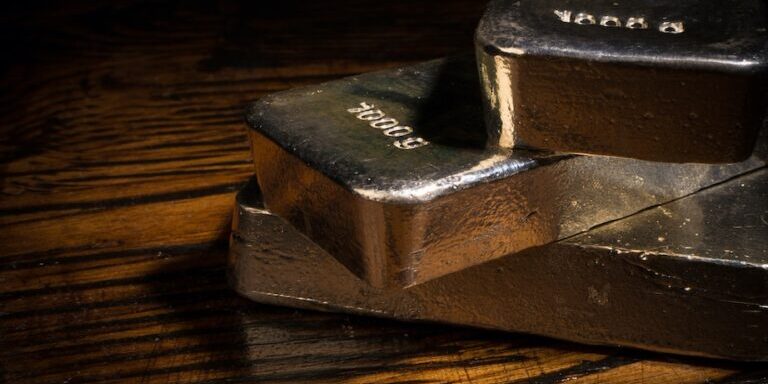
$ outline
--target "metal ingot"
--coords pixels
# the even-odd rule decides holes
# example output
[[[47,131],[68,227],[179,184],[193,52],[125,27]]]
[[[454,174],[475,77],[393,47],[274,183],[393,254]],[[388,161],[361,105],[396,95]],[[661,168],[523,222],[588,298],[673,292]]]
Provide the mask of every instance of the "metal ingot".
[[[358,276],[376,287],[407,287],[496,258],[577,234],[594,226],[685,195],[764,165],[765,145],[761,145],[755,155],[745,162],[727,165],[666,164],[627,159],[493,148],[485,149],[478,77],[472,57],[432,61],[411,67],[352,77],[316,86],[278,93],[264,98],[251,106],[248,115],[256,172],[266,206],[327,251]]]
[[[489,141],[493,146],[538,148],[572,153],[597,154],[670,162],[724,163],[743,160],[750,155],[764,118],[768,71],[768,4],[761,0],[704,1],[700,0],[655,1],[573,0],[498,0],[491,2],[477,29],[476,50],[483,85]]]
[[[768,361],[768,172],[765,168],[678,200],[599,227],[570,238],[484,263],[404,290],[382,290],[367,285],[288,222],[264,209],[255,179],[238,196],[229,260],[230,282],[239,293],[258,302],[302,308],[352,313],[407,320],[423,320],[537,334],[589,344],[622,345],[666,352],[743,360]]]

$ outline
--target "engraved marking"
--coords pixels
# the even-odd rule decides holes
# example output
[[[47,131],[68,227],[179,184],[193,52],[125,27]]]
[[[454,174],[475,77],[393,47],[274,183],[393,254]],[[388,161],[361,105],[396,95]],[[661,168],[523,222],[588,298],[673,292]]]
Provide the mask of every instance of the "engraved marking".
[[[567,23],[571,22],[571,18],[572,12],[568,10],[564,10],[562,11],[558,10],[554,10],[555,15],[562,21]]]
[[[374,105],[370,105],[364,102],[360,102],[360,107],[358,107],[347,109],[348,112],[353,113],[358,113],[370,110],[374,107]]]
[[[628,29],[649,29],[649,24],[644,17],[638,16],[627,17],[626,23],[622,24],[622,20],[618,16],[608,15],[596,16],[587,12],[581,12],[572,17],[573,12],[570,10],[556,10],[552,10],[559,21],[566,23],[572,23],[580,25],[598,25],[610,28],[619,28],[623,26]],[[663,33],[674,34],[684,33],[684,21],[663,21],[658,24],[658,31]]]
[[[672,22],[666,21],[668,22],[664,22],[659,25],[659,31],[666,33],[677,34],[684,32],[684,27],[683,22]]]
[[[376,105],[361,102],[359,107],[349,108],[347,112],[354,114],[357,119],[369,122],[369,126],[376,129],[380,129],[385,136],[398,138],[412,134],[414,130],[410,127],[401,125],[396,119],[389,117],[382,111],[378,109],[374,109]],[[428,141],[420,137],[406,137],[408,138],[398,139],[392,143],[396,148],[409,150],[428,145]]]
[[[406,126],[395,126],[395,127],[388,129],[384,130],[383,133],[388,136],[393,137],[399,137],[407,135],[412,133],[413,131],[412,127]]]
[[[589,25],[596,24],[596,20],[594,16],[590,14],[586,13],[580,13],[576,15],[574,19],[574,23],[582,25]]]
[[[633,29],[646,29],[648,28],[648,24],[643,17],[629,17],[627,20],[626,24],[626,28]]]
[[[631,17],[627,19],[627,28],[632,29],[648,29],[648,23],[646,22],[644,17]]]
[[[601,26],[610,27],[621,27],[621,22],[619,18],[614,16],[602,16],[600,20],[600,24]]]
[[[397,148],[404,149],[413,149],[421,147],[429,144],[429,142],[419,137],[411,137],[404,139],[395,141],[394,144]]]
[[[371,121],[380,119],[384,117],[386,115],[380,110],[369,110],[357,114],[356,117],[361,120]]]
[[[382,118],[382,119],[371,122],[370,125],[371,127],[379,129],[387,129],[398,126],[398,121],[392,118]]]

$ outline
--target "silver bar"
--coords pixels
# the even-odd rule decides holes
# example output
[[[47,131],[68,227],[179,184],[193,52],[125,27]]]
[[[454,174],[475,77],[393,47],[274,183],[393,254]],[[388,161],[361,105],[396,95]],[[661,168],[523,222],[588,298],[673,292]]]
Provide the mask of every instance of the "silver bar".
[[[273,94],[253,104],[248,113],[256,172],[267,208],[284,218],[369,283],[378,287],[401,287],[412,286],[470,266],[567,237],[652,206],[684,196],[703,188],[765,165],[766,144],[762,142],[754,156],[744,162],[728,165],[666,164],[629,159],[485,148],[479,82],[472,57],[434,61],[402,69],[361,75],[316,86]]]
[[[740,161],[750,156],[765,116],[768,81],[768,6],[764,0],[730,0],[716,1],[682,0],[671,1],[639,0],[621,2],[610,0],[495,0],[490,3],[476,31],[476,52],[483,85],[489,143],[494,146],[538,148],[564,152],[629,157],[655,161],[717,163]]]
[[[740,360],[768,361],[768,184],[768,170],[763,169],[681,199],[596,228],[578,236],[471,267],[404,290],[380,290],[361,281],[333,257],[284,220],[265,209],[254,180],[238,196],[230,251],[229,268],[231,285],[241,294],[258,302],[302,308],[352,313],[407,320],[423,320],[543,335],[584,343],[629,346],[657,351]]]

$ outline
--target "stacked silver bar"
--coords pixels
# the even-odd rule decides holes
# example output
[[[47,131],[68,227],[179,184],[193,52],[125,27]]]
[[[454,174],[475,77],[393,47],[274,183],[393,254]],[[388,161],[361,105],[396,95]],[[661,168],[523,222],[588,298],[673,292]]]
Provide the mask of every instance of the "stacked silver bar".
[[[254,180],[238,197],[231,247],[230,269],[232,286],[243,295],[258,302],[301,308],[352,313],[408,320],[424,320],[519,332],[526,332],[590,344],[623,345],[664,352],[753,361],[767,361],[768,309],[766,294],[768,275],[768,238],[767,233],[768,170],[762,169],[717,186],[563,240],[491,261],[403,290],[380,290],[365,283],[289,223],[265,209]]]
[[[629,157],[656,161],[716,163],[740,161],[750,156],[765,114],[766,88],[768,84],[768,4],[761,0],[737,0],[707,1],[694,0],[617,2],[613,0],[541,0],[537,1],[497,0],[490,3],[476,33],[478,64],[485,88],[484,97],[490,144],[505,147],[544,148],[557,151]]]
[[[231,248],[230,275],[238,292],[257,301],[300,307],[444,322],[539,334],[593,344],[618,344],[686,354],[749,360],[768,360],[768,198],[765,137],[761,137],[747,160],[726,164],[666,163],[628,158],[589,156],[497,145],[488,115],[511,113],[488,107],[488,100],[503,100],[503,90],[487,81],[488,68],[481,53],[479,74],[471,56],[438,60],[401,69],[368,74],[275,94],[254,103],[247,113],[257,176],[238,196]],[[510,85],[518,81],[514,72],[506,72]]]

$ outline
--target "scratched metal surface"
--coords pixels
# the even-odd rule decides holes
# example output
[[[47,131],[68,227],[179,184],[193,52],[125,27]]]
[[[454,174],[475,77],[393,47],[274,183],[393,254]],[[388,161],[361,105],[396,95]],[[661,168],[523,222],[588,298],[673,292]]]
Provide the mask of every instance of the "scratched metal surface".
[[[296,307],[363,314],[409,320],[426,320],[545,335],[584,343],[632,346],[657,351],[731,359],[768,361],[768,226],[768,172],[765,168],[678,200],[592,230],[582,235],[475,266],[405,290],[379,290],[359,280],[327,253],[279,217],[264,208],[254,180],[239,194],[229,258],[230,281],[239,293],[256,301]]]
[[[716,163],[739,161],[750,155],[765,115],[766,83],[768,76],[768,6],[761,0],[700,1],[696,0],[665,2],[649,0],[631,2],[571,0],[518,1],[500,0],[490,3],[477,29],[476,50],[483,79],[489,144],[502,147],[537,148],[566,152],[609,155],[660,161]],[[664,22],[681,24],[678,33],[664,33]],[[614,26],[604,26],[605,18],[610,18]]]
[[[340,260],[348,268],[375,286],[412,286],[463,268],[585,231],[594,226],[682,196],[765,164],[765,142],[748,161],[730,165],[668,164],[617,158],[568,155],[484,147],[479,82],[471,56],[424,63],[403,69],[372,73],[271,95],[252,105],[248,115],[256,171],[267,208],[282,216]],[[403,137],[391,137],[347,110],[363,104],[412,128],[413,133]],[[421,137],[430,144],[411,149],[397,148],[397,141],[409,137]]]

